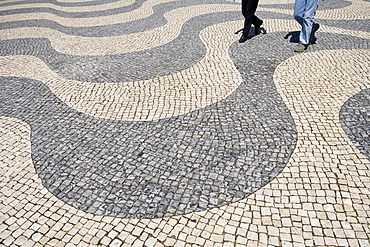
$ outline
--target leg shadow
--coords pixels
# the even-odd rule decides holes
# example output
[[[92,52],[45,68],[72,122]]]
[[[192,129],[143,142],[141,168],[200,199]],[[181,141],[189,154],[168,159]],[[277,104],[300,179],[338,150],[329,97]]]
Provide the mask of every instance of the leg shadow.
[[[284,38],[284,39],[288,39],[290,36],[290,42],[293,43],[299,43],[299,39],[300,31],[293,31],[291,32],[290,32],[287,34],[286,35]]]
[[[255,36],[258,36],[256,35],[255,34],[255,28],[256,27],[252,26],[249,31],[248,35],[248,39],[250,39]],[[267,32],[265,28],[261,27],[260,28],[260,34],[267,34]],[[243,28],[238,30],[234,33],[237,34],[241,33],[243,32]]]

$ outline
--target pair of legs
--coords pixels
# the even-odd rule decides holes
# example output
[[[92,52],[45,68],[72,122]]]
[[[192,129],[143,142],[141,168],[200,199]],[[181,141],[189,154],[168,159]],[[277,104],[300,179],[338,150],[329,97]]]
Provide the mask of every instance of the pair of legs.
[[[260,33],[260,26],[262,25],[263,21],[256,16],[255,15],[256,10],[258,5],[258,0],[242,0],[242,13],[245,19],[244,23],[243,34],[239,41],[241,43],[245,42],[248,38],[248,34],[252,24],[255,26],[255,33],[256,35]]]
[[[314,16],[315,18],[317,7],[318,9],[319,0],[297,0],[295,1],[294,12],[294,17],[302,27],[300,34],[299,41],[300,45],[296,46],[298,47],[296,48],[301,47],[301,49],[306,49],[308,45],[312,42],[315,33],[319,27],[319,25],[314,23]]]

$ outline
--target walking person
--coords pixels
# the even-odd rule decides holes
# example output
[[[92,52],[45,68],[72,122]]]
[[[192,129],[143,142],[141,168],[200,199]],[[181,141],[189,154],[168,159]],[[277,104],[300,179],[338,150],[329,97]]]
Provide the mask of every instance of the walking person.
[[[318,9],[319,0],[295,0],[294,11],[294,17],[302,27],[301,30],[299,40],[299,44],[295,47],[294,52],[302,52],[307,49],[307,48],[312,42],[315,36],[315,32],[319,29],[320,25],[318,23],[314,23],[314,16],[315,18],[317,7]]]
[[[242,0],[242,13],[245,19],[244,24],[243,33],[240,39],[239,38],[239,43],[243,43],[248,39],[248,35],[252,24],[254,25],[255,29],[255,35],[258,35],[260,32],[260,28],[263,23],[264,22],[255,15],[259,0]]]

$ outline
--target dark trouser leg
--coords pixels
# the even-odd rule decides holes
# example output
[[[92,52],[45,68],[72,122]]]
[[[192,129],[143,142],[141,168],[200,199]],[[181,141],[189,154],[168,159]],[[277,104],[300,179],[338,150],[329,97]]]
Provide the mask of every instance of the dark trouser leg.
[[[261,26],[263,22],[262,20],[257,17],[258,16],[253,15],[252,25],[253,24],[255,26]]]
[[[261,32],[260,28],[263,23],[263,21],[256,16],[254,14],[252,23],[255,27],[255,35],[261,34],[259,33]]]
[[[259,23],[261,23],[261,20],[257,17],[254,15],[256,11],[258,4],[258,0],[242,0],[242,13],[245,19],[243,31],[244,34],[248,34],[249,31],[252,24]]]

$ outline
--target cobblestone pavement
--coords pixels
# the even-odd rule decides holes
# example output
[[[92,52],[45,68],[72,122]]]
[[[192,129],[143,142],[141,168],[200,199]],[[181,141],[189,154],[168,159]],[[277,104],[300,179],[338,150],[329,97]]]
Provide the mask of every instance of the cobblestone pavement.
[[[292,16],[294,0],[261,0],[256,14],[264,20],[262,33],[241,44],[237,42],[243,22],[239,2],[223,0],[48,0],[1,0],[0,8],[0,246],[302,246],[370,246],[370,2],[366,0],[325,0],[320,4],[316,20],[321,25],[314,43],[303,53],[297,54],[292,51],[298,40],[299,26]]]

